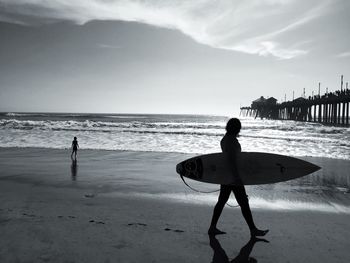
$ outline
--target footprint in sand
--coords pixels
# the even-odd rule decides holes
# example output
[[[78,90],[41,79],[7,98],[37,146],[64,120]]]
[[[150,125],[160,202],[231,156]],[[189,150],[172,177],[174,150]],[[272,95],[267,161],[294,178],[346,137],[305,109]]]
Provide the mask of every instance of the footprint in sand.
[[[66,216],[59,215],[56,217],[61,218],[62,218],[66,217],[71,219],[75,219],[77,217],[75,216],[70,216],[72,215]]]
[[[138,226],[136,225],[143,226],[147,226],[147,224],[141,223],[129,223],[128,226],[132,226],[135,225]]]
[[[29,217],[35,217],[35,215],[34,214],[30,214],[22,213],[22,215]]]
[[[172,231],[177,233],[181,233],[185,232],[185,231],[177,229],[173,230],[175,229],[166,228],[163,230],[168,231]]]
[[[87,198],[93,198],[96,196],[93,194],[85,194],[84,196]]]
[[[3,224],[4,224],[11,221],[11,219],[0,219],[0,225]]]
[[[89,223],[101,224],[105,224],[105,222],[101,221],[90,220]]]

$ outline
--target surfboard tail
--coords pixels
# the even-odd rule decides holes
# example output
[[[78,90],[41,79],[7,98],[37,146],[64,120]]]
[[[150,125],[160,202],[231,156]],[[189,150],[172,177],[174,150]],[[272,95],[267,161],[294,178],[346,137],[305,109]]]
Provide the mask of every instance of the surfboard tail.
[[[176,172],[181,175],[183,175],[184,170],[183,167],[182,163],[180,163],[176,165]]]

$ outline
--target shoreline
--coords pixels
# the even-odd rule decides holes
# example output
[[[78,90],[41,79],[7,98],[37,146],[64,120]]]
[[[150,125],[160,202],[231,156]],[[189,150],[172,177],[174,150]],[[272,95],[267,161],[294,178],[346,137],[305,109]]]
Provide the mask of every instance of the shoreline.
[[[81,150],[78,154],[78,162],[74,164],[71,160],[69,150],[63,150],[39,148],[28,148],[22,149],[8,148],[0,153],[0,181],[6,180],[36,185],[43,185],[64,188],[81,188],[96,194],[102,194],[121,197],[128,196],[134,198],[161,199],[171,202],[187,202],[199,205],[212,205],[216,203],[217,193],[209,194],[196,193],[185,186],[175,170],[176,164],[185,159],[192,157],[194,155],[181,153],[146,152],[91,150]],[[302,158],[323,168],[312,174],[294,180],[268,185],[245,186],[250,197],[252,207],[257,209],[284,210],[313,210],[346,213],[350,213],[350,177],[347,173],[350,169],[350,161],[345,160],[313,157]],[[211,191],[219,189],[218,185],[198,182],[185,178],[187,182],[195,188],[204,191]]]
[[[120,152],[141,153],[148,153],[153,154],[151,153],[160,154],[167,154],[182,155],[186,155],[190,156],[188,158],[198,155],[209,154],[207,153],[193,153],[177,152],[155,151],[144,151],[146,150],[141,151],[131,150],[109,149],[104,149],[82,148],[84,149],[79,148],[78,153],[82,151],[83,152],[95,151],[100,152],[113,152],[117,153]],[[63,151],[67,151],[71,154],[71,147],[62,148],[38,147],[1,147],[0,145],[0,149],[7,150],[26,150],[34,149],[32,150]],[[325,157],[321,156],[315,156],[305,155],[301,156],[295,155],[290,155],[291,157],[298,158],[304,160],[308,160],[317,159],[324,160],[322,159],[331,160],[350,161],[350,159],[342,158]]]

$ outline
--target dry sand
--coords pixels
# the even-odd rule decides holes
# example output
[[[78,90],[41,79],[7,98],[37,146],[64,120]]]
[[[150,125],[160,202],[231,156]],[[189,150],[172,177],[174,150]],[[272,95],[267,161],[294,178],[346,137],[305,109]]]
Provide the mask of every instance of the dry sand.
[[[215,245],[210,246],[209,238],[206,233],[212,212],[212,204],[206,205],[188,202],[177,202],[164,198],[145,198],[145,195],[134,195],[135,192],[148,193],[154,196],[165,189],[175,192],[183,191],[186,196],[186,190],[174,171],[175,164],[188,156],[183,154],[145,153],[94,151],[80,151],[77,171],[72,169],[68,151],[40,149],[1,149],[0,158],[0,262],[212,262],[215,251],[216,259],[225,258],[225,254],[231,259],[237,256],[242,248],[249,240],[249,232],[238,208],[225,208],[219,224],[221,229],[227,231],[226,235],[218,236]],[[269,243],[260,242],[256,243],[250,255],[260,262],[350,262],[350,215],[346,213],[326,213],[317,211],[275,210],[253,209],[253,215],[258,226],[269,228],[270,231],[266,237]],[[338,169],[344,178],[345,169],[350,164],[346,161],[317,159],[324,164]]]

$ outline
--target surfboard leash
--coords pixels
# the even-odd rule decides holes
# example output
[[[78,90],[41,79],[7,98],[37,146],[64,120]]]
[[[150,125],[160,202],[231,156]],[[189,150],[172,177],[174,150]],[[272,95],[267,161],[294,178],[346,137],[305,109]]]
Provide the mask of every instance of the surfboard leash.
[[[194,188],[189,185],[185,180],[181,174],[180,176],[185,185],[192,190],[199,193],[212,193],[220,191],[220,189],[211,191],[201,191]]]
[[[199,193],[213,193],[221,191],[219,190],[221,189],[210,191],[201,191],[194,188],[189,185],[185,180],[181,174],[180,176],[185,185],[192,190]],[[234,206],[229,204],[230,203],[226,203],[226,205],[232,208],[236,208],[240,206],[238,204]]]
[[[235,205],[236,206],[230,205],[227,201],[226,205],[232,208],[236,208],[239,207],[239,204]]]

